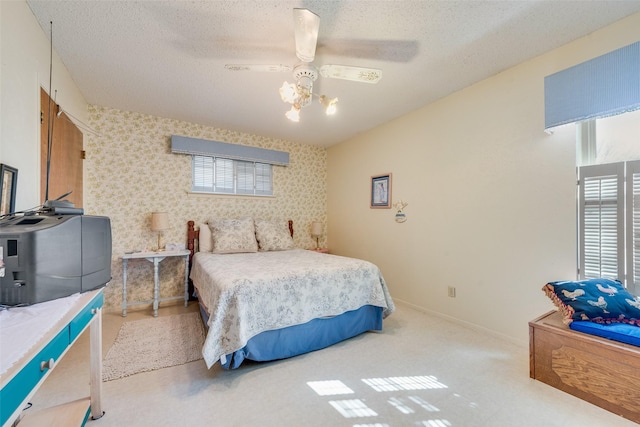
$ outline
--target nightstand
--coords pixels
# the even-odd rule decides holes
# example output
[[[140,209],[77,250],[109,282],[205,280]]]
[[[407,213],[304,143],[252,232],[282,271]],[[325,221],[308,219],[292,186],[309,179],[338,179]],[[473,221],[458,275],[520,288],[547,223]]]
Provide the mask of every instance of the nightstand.
[[[184,296],[185,307],[188,306],[188,259],[190,254],[190,250],[180,250],[178,251],[142,252],[125,253],[122,257],[123,267],[123,284],[122,307],[122,316],[126,318],[127,308],[128,306],[153,302],[153,316],[157,317],[159,302],[170,300],[182,299],[182,296],[176,297],[160,298],[159,269],[159,263],[168,257],[183,257],[185,262],[185,270],[184,287],[185,291]],[[130,259],[145,259],[153,264],[154,276],[154,285],[153,300],[140,302],[131,303],[127,302],[127,264]]]
[[[329,253],[329,249],[327,248],[312,248],[308,250],[310,250],[315,252],[327,254]]]

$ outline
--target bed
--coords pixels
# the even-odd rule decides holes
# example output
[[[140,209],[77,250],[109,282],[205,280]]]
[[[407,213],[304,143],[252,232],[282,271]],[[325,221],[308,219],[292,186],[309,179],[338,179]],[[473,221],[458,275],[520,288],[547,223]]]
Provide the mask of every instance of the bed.
[[[188,222],[188,247],[192,252],[190,277],[208,330],[203,349],[203,357],[209,368],[219,361],[224,369],[237,369],[245,360],[264,361],[283,359],[321,349],[368,331],[381,331],[383,319],[392,313],[395,308],[384,279],[378,267],[367,261],[296,248],[293,242],[292,222],[243,219],[213,220],[196,228],[193,221]]]

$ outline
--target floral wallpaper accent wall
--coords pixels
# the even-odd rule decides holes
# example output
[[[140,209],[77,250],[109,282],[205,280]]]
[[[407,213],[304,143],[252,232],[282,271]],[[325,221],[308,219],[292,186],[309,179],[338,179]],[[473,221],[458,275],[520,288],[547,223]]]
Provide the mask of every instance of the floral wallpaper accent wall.
[[[171,228],[163,233],[163,240],[168,243],[186,244],[187,220],[193,220],[197,223],[213,218],[230,218],[249,217],[269,219],[292,219],[294,223],[294,239],[297,246],[305,248],[315,247],[315,241],[309,234],[311,222],[319,220],[326,224],[326,188],[327,152],[325,148],[231,131],[137,113],[96,106],[89,106],[89,124],[96,132],[85,137],[85,151],[84,206],[86,214],[108,216],[111,220],[113,248],[112,259],[112,279],[105,289],[105,310],[119,311],[122,301],[122,254],[127,251],[152,250],[157,246],[157,235],[149,229],[152,211],[165,211],[169,213]],[[191,194],[191,156],[170,153],[170,139],[173,134],[290,152],[290,165],[286,167],[273,166],[274,197],[228,196]],[[128,301],[151,301],[153,293],[153,264],[145,260],[133,260],[128,263],[127,289]],[[161,297],[181,296],[184,291],[184,264],[181,258],[167,258],[160,265]]]

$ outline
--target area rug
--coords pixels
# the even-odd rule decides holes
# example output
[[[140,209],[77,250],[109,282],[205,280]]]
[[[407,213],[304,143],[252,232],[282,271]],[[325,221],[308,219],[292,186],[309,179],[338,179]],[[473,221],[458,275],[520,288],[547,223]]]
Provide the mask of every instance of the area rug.
[[[202,347],[205,339],[203,323],[198,312],[124,322],[113,345],[109,350],[103,362],[103,381],[108,381],[140,373],[178,365],[197,360],[202,358]]]

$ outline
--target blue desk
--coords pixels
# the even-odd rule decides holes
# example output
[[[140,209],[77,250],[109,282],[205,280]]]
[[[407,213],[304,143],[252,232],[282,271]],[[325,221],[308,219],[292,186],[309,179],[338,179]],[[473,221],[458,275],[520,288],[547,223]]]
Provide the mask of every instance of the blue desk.
[[[56,407],[37,411],[37,408],[28,410],[20,421],[20,427],[24,427],[42,425],[42,420],[48,420],[47,425],[84,425],[90,415],[95,419],[100,418],[103,414],[101,402],[102,384],[102,308],[104,300],[102,289],[82,293],[60,320],[51,329],[46,319],[42,319],[43,328],[49,329],[44,336],[32,343],[28,352],[9,368],[0,378],[0,425],[8,427],[21,417],[24,408],[59,361],[86,328],[90,326],[90,397]],[[51,421],[58,420],[60,424]]]

